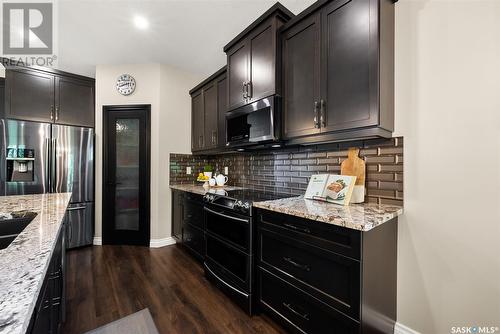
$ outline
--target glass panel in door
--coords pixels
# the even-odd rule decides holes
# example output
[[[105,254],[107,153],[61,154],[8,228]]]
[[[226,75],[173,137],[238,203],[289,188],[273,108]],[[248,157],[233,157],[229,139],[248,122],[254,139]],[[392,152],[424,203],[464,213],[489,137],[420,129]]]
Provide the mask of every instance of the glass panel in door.
[[[115,120],[116,134],[116,184],[115,209],[115,229],[120,230],[131,230],[135,231],[139,230],[139,223],[140,219],[139,212],[139,194],[140,176],[139,172],[140,158],[140,120],[131,118],[118,118]]]

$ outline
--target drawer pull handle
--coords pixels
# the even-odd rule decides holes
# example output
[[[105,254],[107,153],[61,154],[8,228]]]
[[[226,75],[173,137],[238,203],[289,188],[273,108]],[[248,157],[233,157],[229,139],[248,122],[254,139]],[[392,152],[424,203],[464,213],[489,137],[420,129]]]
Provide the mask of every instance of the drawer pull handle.
[[[283,224],[286,228],[287,227],[291,229],[305,233],[309,233],[309,234],[311,233],[309,229],[305,228],[301,228],[293,225],[291,224],[285,223]]]
[[[301,264],[293,260],[289,257],[283,257],[283,260],[291,264],[296,267],[306,271],[310,271],[310,266]]]
[[[283,302],[283,306],[285,307],[293,313],[299,316],[305,320],[309,321],[309,314],[303,314],[297,311],[292,307],[290,303]]]

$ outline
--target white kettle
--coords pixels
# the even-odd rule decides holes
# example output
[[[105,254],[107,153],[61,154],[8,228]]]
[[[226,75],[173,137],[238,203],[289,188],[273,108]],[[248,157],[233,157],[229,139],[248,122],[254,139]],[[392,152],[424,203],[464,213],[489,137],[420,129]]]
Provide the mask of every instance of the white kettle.
[[[217,185],[218,186],[222,186],[228,182],[228,177],[222,174],[220,174],[215,177],[215,178]]]

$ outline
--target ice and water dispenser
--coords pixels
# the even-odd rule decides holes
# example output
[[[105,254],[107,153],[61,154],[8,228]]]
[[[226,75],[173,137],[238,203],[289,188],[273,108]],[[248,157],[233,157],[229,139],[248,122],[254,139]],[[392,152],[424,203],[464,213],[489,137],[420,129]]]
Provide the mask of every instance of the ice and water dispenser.
[[[7,174],[7,182],[34,182],[34,172],[35,150],[30,148],[20,147],[8,147],[6,152]]]

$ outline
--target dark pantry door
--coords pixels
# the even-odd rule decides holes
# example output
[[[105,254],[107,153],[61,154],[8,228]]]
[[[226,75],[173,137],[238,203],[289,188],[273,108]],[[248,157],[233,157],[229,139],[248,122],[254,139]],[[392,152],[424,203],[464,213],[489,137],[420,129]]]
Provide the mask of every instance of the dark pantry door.
[[[103,194],[103,244],[127,244],[148,246],[150,239],[150,191],[149,187],[150,181],[150,105],[133,105],[129,106],[104,106],[104,171]]]

